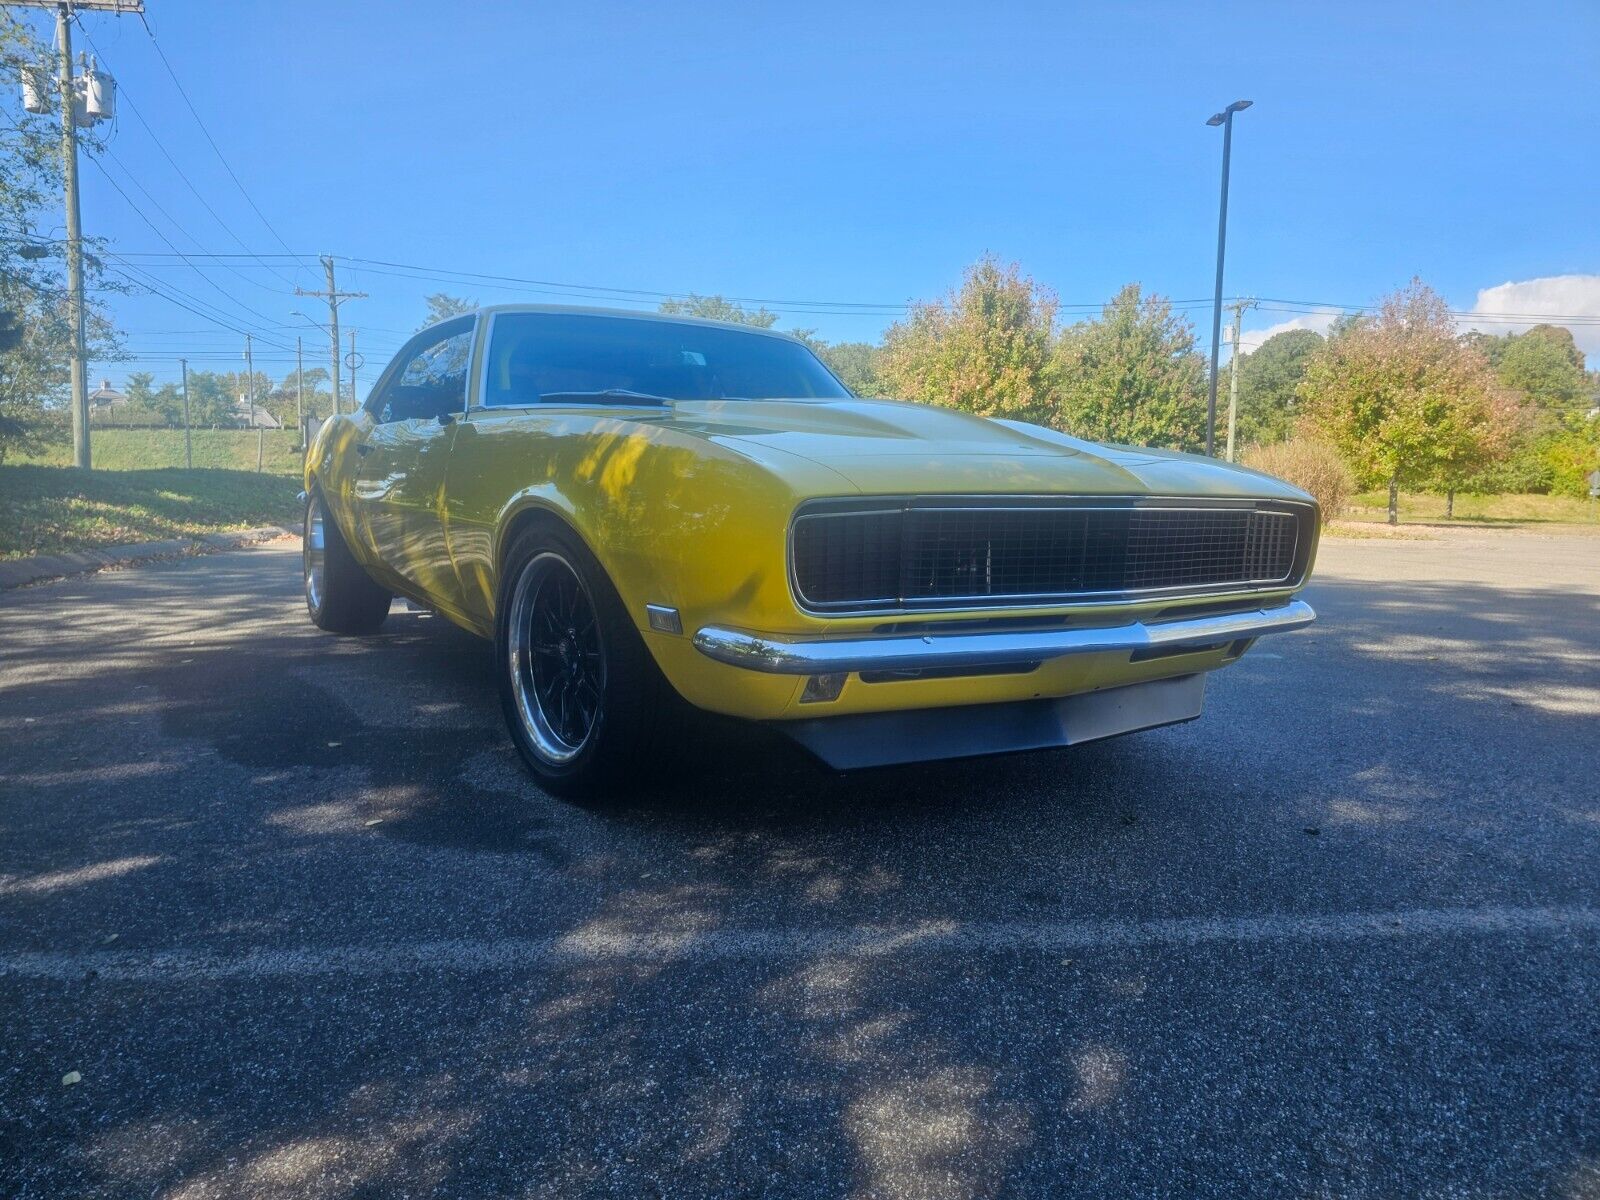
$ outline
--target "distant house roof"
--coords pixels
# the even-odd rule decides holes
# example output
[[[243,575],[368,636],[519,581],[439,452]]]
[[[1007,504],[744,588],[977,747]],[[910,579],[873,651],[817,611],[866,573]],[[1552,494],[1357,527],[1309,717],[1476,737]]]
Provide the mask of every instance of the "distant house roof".
[[[100,387],[89,394],[88,399],[92,405],[107,406],[124,404],[128,402],[128,397],[123,393],[111,387],[109,379],[102,379]]]
[[[248,401],[242,397],[235,404],[233,412],[234,418],[249,428],[281,429],[281,423],[264,407],[258,403],[252,408]]]

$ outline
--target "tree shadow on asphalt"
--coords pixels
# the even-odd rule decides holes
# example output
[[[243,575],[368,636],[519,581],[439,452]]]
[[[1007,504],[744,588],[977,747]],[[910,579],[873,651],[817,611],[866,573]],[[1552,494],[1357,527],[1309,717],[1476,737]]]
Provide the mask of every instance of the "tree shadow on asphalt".
[[[940,964],[822,952],[744,969],[684,960],[581,962],[462,982],[434,977],[130,990],[87,983],[51,989],[54,1003],[18,1011],[31,1056],[86,1064],[95,1087],[12,1110],[5,1152],[116,1193],[352,1197],[430,1192],[967,1195],[1007,1192],[1188,1191],[1229,1179],[1235,1192],[1391,1189],[1394,1163],[1410,1163],[1411,1180],[1503,1191],[1556,1185],[1543,1163],[1581,1161],[1585,1127],[1538,1119],[1585,1075],[1573,993],[1535,965],[1476,976],[1477,997],[1425,961],[1398,973],[1419,1003],[1400,1007],[1395,977],[1376,978],[1320,954],[1247,972],[1113,954],[1076,966],[1005,957]],[[336,919],[372,893],[478,920],[492,855],[551,873],[509,876],[534,904],[542,887],[573,888],[592,860],[614,859],[564,928],[644,936],[726,928],[744,921],[921,916],[1061,916],[1064,898],[1124,916],[1154,902],[1195,908],[1251,895],[1271,872],[1314,892],[1322,866],[1292,807],[1307,795],[1339,795],[1421,810],[1489,769],[1468,753],[1396,735],[1408,715],[1427,713],[1435,736],[1514,739],[1520,760],[1553,773],[1600,756],[1592,710],[1595,597],[1455,586],[1317,584],[1322,623],[1218,677],[1201,723],[1071,751],[833,776],[768,732],[721,724],[707,731],[705,771],[650,793],[577,808],[543,798],[522,776],[500,724],[487,648],[437,620],[398,613],[378,637],[345,641],[282,625],[284,598],[233,594],[204,614],[153,578],[121,593],[174,631],[198,619],[241,634],[219,646],[158,645],[126,634],[126,615],[95,615],[104,658],[80,676],[52,670],[83,655],[66,637],[7,654],[32,672],[11,697],[35,719],[16,733],[6,769],[17,801],[0,814],[11,870],[60,864],[63,842],[40,840],[34,820],[68,827],[70,854],[171,854],[147,870],[70,889],[8,897],[14,918],[96,929],[108,905],[133,911],[183,896],[189,933],[253,907],[315,922],[318,939],[352,937]],[[1238,858],[1198,838],[1235,817],[1239,786],[1290,809],[1280,828],[1242,830]],[[152,746],[183,756],[166,788],[119,795],[117,777]],[[344,867],[308,902],[297,858],[305,846],[337,853]],[[1361,884],[1412,864],[1361,845],[1342,869]],[[353,838],[388,837],[421,856],[373,858]],[[1523,1030],[1530,1007],[1552,1013],[1548,1045]],[[1434,1137],[1442,1105],[1463,1124],[1457,1140]],[[1503,1045],[1474,1035],[1477,1022],[1518,1029]],[[1568,689],[1556,706],[1519,700],[1531,688]],[[631,870],[647,845],[665,880]],[[1464,1080],[1483,1090],[1463,1112]],[[109,772],[88,787],[73,769]]]
[[[710,856],[763,835],[829,835],[834,875],[872,871],[883,830],[909,845],[953,837],[995,847],[995,829],[1030,830],[1082,867],[1142,820],[1188,836],[1227,813],[1239,780],[1302,795],[1301,807],[1381,788],[1384,811],[1436,803],[1449,781],[1400,734],[1425,710],[1431,737],[1517,736],[1525,747],[1549,744],[1556,775],[1596,744],[1591,639],[1600,598],[1570,593],[1426,584],[1371,586],[1320,581],[1311,592],[1323,618],[1307,632],[1270,641],[1211,682],[1207,714],[1191,725],[1063,751],[833,774],[772,731],[722,719],[702,722],[692,769],[646,791],[574,807],[541,795],[522,772],[502,727],[488,646],[434,617],[398,610],[375,638],[339,639],[282,620],[291,596],[249,594],[245,575],[220,577],[222,601],[197,616],[176,572],[153,571],[121,582],[124,606],[138,606],[143,622],[180,631],[195,621],[222,633],[222,645],[155,644],[127,633],[126,613],[99,614],[70,639],[42,639],[9,657],[36,674],[13,694],[37,719],[17,737],[17,764],[84,767],[115,775],[143,765],[117,738],[82,740],[97,722],[133,723],[195,756],[176,773],[202,791],[209,755],[243,773],[220,820],[244,811],[270,835],[335,836],[360,831],[424,847],[524,856],[561,871],[577,864],[609,835],[666,838],[686,851]],[[107,859],[135,838],[194,821],[192,793],[165,801],[143,794],[142,808],[107,826],[103,790],[87,793],[70,773],[55,784],[41,768],[32,790],[42,807],[77,814]],[[50,664],[82,657],[71,645],[85,632],[106,648],[88,674],[57,675]],[[52,847],[30,856],[27,824],[0,816],[14,852],[47,870]],[[997,860],[983,856],[947,883],[977,887]]]

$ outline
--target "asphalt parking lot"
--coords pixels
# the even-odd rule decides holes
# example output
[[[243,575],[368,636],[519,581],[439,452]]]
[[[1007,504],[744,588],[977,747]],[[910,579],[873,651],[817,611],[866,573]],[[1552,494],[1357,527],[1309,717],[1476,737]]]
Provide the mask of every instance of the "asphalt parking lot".
[[[299,602],[298,545],[286,542],[0,595],[0,1197],[659,1196],[1600,1196],[1600,538],[1483,533],[1425,542],[1328,541],[1309,598],[1323,618],[1214,677],[1200,722],[1065,752],[832,777],[769,738],[714,734],[708,772],[644,799],[581,808],[543,797],[526,782],[502,729],[485,647],[433,617],[397,610],[379,637],[341,641],[312,629]]]

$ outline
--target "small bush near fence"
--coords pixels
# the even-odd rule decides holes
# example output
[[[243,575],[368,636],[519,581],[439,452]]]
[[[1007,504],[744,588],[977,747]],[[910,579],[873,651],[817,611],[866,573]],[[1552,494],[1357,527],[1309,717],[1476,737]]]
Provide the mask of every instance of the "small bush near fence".
[[[1355,481],[1348,467],[1330,446],[1304,439],[1292,439],[1281,443],[1249,448],[1243,456],[1244,465],[1284,480],[1309,492],[1317,501],[1324,521],[1334,519],[1343,513],[1355,488]]]

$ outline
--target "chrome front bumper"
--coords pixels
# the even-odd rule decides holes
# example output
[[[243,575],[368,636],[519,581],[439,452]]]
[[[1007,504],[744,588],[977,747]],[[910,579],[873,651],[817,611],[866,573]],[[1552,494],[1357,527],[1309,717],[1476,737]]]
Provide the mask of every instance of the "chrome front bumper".
[[[1282,607],[1151,623],[1138,622],[1106,628],[1069,628],[1017,631],[1012,630],[804,639],[762,635],[715,626],[702,627],[693,640],[699,651],[720,662],[770,674],[819,675],[868,671],[902,671],[945,668],[995,669],[1042,662],[1070,655],[1201,648],[1306,627],[1316,618],[1313,608],[1297,599]]]

